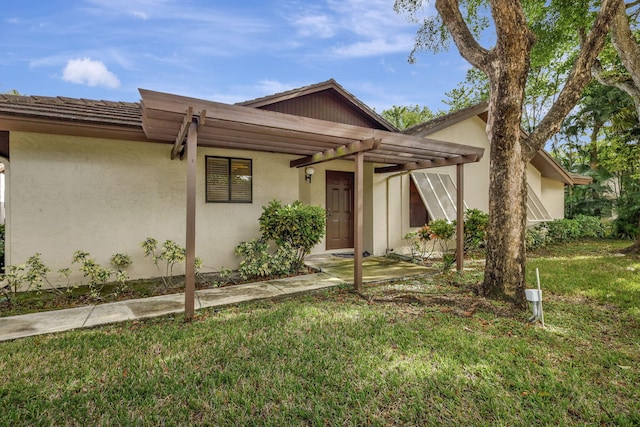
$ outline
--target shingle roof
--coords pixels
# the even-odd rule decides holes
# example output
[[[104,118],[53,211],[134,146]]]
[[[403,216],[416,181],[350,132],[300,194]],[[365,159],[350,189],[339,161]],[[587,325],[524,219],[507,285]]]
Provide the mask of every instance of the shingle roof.
[[[0,95],[0,114],[30,118],[49,119],[59,121],[111,125],[138,128],[142,128],[142,108],[140,103],[105,101],[59,97],[29,96],[9,95]]]

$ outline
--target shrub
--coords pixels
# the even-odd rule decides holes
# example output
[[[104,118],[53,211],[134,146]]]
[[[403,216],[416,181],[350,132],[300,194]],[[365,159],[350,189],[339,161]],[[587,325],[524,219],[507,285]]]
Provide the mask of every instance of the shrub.
[[[88,252],[77,250],[73,256],[72,263],[80,263],[80,270],[88,280],[87,285],[89,289],[89,296],[92,298],[99,298],[102,290],[104,286],[115,273],[115,271],[100,265],[92,258]]]
[[[603,222],[599,217],[582,215],[578,215],[573,218],[578,224],[580,238],[601,238],[607,236],[607,231],[605,226]]]
[[[464,225],[464,248],[465,252],[472,250],[477,250],[486,246],[487,232],[489,221],[488,214],[477,209],[469,209],[465,212]]]
[[[548,230],[546,227],[542,227],[538,225],[526,229],[525,240],[526,250],[533,250],[544,246],[549,243]]]
[[[235,248],[235,254],[243,258],[239,266],[238,271],[243,280],[261,277],[280,276],[290,274],[297,271],[298,260],[296,252],[286,243],[278,247],[272,255],[269,251],[269,243],[263,238],[258,239],[254,239],[248,242],[243,242]]]
[[[263,207],[263,212],[259,219],[261,233],[264,240],[273,240],[279,248],[289,248],[296,253],[296,262],[293,268],[297,269],[301,267],[305,256],[310,253],[311,249],[322,240],[325,234],[326,218],[325,210],[318,206],[312,206],[296,201],[286,206],[274,199],[268,205]]]
[[[548,222],[540,223],[527,229],[526,234],[526,246],[527,250],[537,249],[548,244],[568,242],[574,240],[582,238],[600,238],[610,235],[609,228],[600,218],[596,217],[582,215],[578,215],[573,219],[560,219]]]

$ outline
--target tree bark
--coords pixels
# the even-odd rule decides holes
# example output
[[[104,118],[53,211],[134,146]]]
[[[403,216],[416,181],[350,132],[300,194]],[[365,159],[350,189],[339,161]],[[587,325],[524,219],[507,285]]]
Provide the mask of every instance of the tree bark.
[[[530,65],[530,53],[535,41],[533,34],[528,27],[522,10],[514,7],[511,1],[492,1],[492,12],[498,36],[498,40],[494,50],[496,57],[510,60],[495,62],[489,70],[490,98],[487,131],[490,143],[490,174],[489,229],[484,280],[480,289],[481,295],[497,297],[510,296],[518,306],[525,307],[525,290],[526,168],[523,153],[521,123],[526,80]]]
[[[436,0],[436,8],[462,56],[489,77],[490,97],[487,132],[490,143],[489,225],[485,274],[480,290],[481,295],[500,297],[511,296],[516,306],[526,307],[524,292],[526,286],[525,275],[526,254],[525,249],[526,215],[526,164],[552,135],[559,130],[561,122],[578,100],[581,92],[590,79],[590,70],[604,43],[610,22],[616,10],[618,0],[603,0],[600,12],[591,31],[585,39],[585,47],[578,56],[571,74],[558,98],[540,124],[528,138],[521,132],[521,119],[525,86],[530,64],[530,54],[535,41],[534,35],[527,24],[521,4],[511,0],[491,0],[490,5],[497,35],[496,46],[488,50],[479,45],[469,30],[460,12],[458,0]]]

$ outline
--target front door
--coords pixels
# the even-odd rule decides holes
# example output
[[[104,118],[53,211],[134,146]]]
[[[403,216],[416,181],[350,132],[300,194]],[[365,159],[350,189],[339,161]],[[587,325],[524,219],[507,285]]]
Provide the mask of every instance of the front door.
[[[354,244],[354,174],[351,172],[333,171],[326,171],[326,208],[327,214],[326,237],[326,248],[330,249],[353,248]]]

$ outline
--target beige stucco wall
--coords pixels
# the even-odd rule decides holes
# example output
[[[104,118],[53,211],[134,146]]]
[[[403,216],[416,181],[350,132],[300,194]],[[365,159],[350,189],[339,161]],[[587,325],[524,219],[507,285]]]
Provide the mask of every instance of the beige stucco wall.
[[[36,252],[41,253],[43,261],[54,271],[70,265],[73,252],[80,249],[87,251],[101,264],[108,265],[111,255],[117,252],[129,254],[134,262],[128,271],[131,277],[149,277],[158,275],[151,261],[144,257],[140,244],[148,235],[162,242],[170,238],[183,246],[185,237],[186,163],[169,159],[170,145],[12,132],[10,136],[11,158],[7,173],[7,210],[8,222],[7,263],[21,263]],[[235,267],[238,262],[232,251],[239,242],[257,237],[259,233],[258,219],[264,205],[275,198],[288,203],[299,198],[299,170],[288,168],[292,156],[232,150],[198,148],[197,179],[197,225],[196,252],[208,267]],[[215,155],[253,159],[253,204],[204,203],[204,155]]]
[[[543,177],[541,179],[541,200],[551,215],[555,219],[560,219],[564,218],[564,184],[559,181]]]

